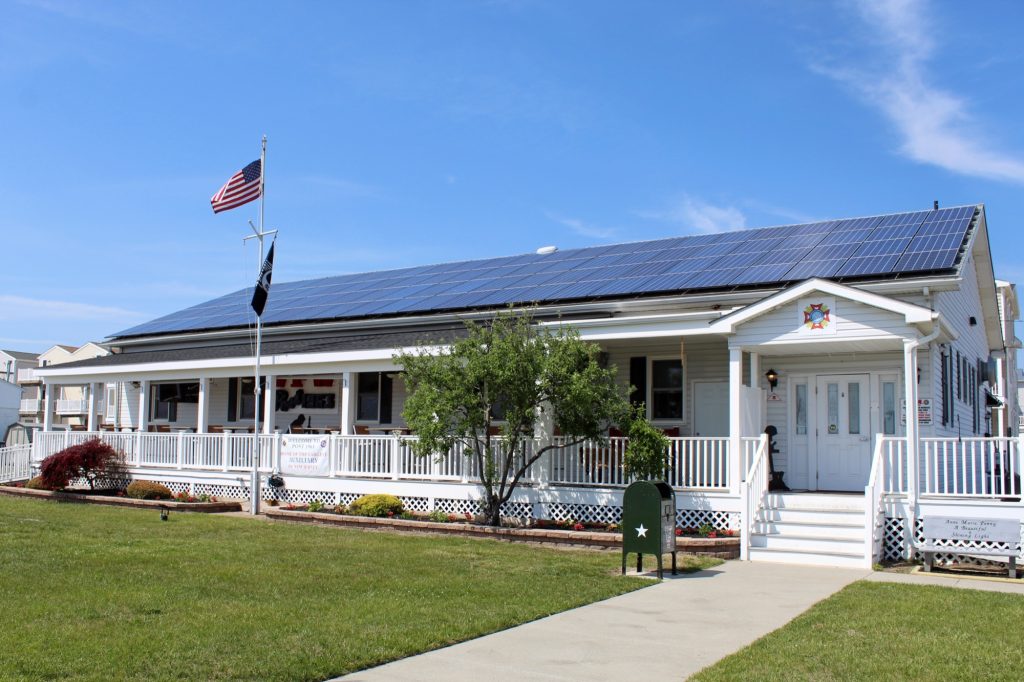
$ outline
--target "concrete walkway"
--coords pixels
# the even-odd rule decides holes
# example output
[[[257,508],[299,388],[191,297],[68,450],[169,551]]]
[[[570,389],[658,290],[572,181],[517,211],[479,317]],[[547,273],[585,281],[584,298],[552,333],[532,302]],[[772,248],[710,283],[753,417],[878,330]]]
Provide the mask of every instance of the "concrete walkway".
[[[353,681],[407,680],[488,681],[516,680],[520,681],[662,679],[681,680],[783,625],[815,603],[827,597],[848,584],[868,576],[870,571],[731,561],[712,569],[667,580],[660,584],[449,647],[408,658],[341,678]]]
[[[963,577],[952,574],[933,573],[929,574],[917,572],[909,573],[876,572],[867,577],[869,581],[959,588],[1024,595],[1024,581],[1019,579],[1011,581],[1009,578]]]

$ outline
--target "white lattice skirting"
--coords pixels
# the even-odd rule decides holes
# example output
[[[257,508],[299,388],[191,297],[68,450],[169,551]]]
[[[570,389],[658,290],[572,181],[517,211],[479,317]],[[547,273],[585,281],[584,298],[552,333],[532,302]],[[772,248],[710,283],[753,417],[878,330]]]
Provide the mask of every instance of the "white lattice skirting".
[[[961,541],[939,541],[931,543],[941,547],[949,547],[950,553],[936,553],[935,558],[936,565],[972,565],[984,567],[1003,566],[1000,562],[982,557],[975,557],[957,553],[957,549],[963,550],[972,548],[1010,550],[1015,548],[1008,543]],[[894,518],[886,517],[885,532],[883,547],[883,559],[887,561],[899,561],[903,559],[906,543],[905,538],[906,520],[902,518]],[[915,525],[915,543],[921,545],[925,543],[923,519],[917,519]],[[1020,542],[1015,546],[1019,558],[1024,560],[1024,547]]]

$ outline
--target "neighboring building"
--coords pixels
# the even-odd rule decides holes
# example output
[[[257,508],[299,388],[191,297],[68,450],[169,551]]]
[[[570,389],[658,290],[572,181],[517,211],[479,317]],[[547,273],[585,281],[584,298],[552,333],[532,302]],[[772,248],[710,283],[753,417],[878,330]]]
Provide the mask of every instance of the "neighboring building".
[[[38,364],[38,355],[33,353],[9,350],[0,350],[0,380],[13,384],[17,384],[21,389],[19,393],[20,397],[19,403],[16,407],[16,415],[21,415],[22,419],[41,414],[40,387],[41,383],[34,375],[34,371]]]
[[[984,206],[967,206],[443,264],[274,285],[266,312],[263,362],[268,399],[257,405],[252,376],[250,289],[227,295],[116,334],[105,343],[114,354],[39,370],[51,390],[67,385],[116,386],[115,425],[138,433],[106,436],[127,452],[135,474],[221,495],[245,496],[244,473],[251,464],[252,438],[226,434],[251,429],[257,409],[264,415],[264,471],[284,470],[287,499],[339,501],[367,491],[401,494],[417,509],[471,510],[478,492],[463,459],[441,464],[415,459],[392,432],[403,428],[404,381],[392,354],[421,342],[444,344],[461,334],[463,319],[485,319],[510,305],[531,307],[538,325],[571,325],[600,346],[624,386],[672,440],[670,482],[676,489],[680,525],[710,524],[742,531],[744,557],[862,566],[906,551],[918,519],[929,514],[1021,517],[1021,506],[1001,502],[1016,490],[1012,472],[1021,470],[1017,440],[985,438],[994,418],[986,394],[1005,399],[1014,374],[1012,321],[1019,315],[1013,286],[994,281]],[[621,440],[590,444],[539,461],[509,514],[599,520],[618,519],[622,487]],[[317,471],[298,472],[288,466],[288,440],[274,435],[300,411],[325,435],[314,441],[328,453]],[[769,425],[777,432],[772,463],[792,489],[818,493],[793,499],[767,495],[766,450],[760,435]],[[37,457],[68,441],[56,435],[38,440]],[[807,513],[800,524],[778,521],[790,505]],[[967,496],[975,501],[970,510],[957,505]],[[185,429],[196,434],[150,433]]]
[[[43,411],[48,389],[41,381],[37,372],[40,368],[57,366],[68,363],[81,361],[109,355],[110,351],[96,343],[91,342],[79,347],[59,344],[34,357],[33,367],[26,366],[19,370],[19,383],[24,391],[20,410],[22,422],[41,423],[43,419]],[[52,423],[73,426],[85,426],[89,400],[89,385],[66,384],[58,387],[56,395],[52,396],[55,414]],[[102,408],[103,390],[96,397],[100,402],[99,408]]]
[[[6,380],[0,379],[0,439],[5,434],[8,426],[18,421],[20,402],[22,390],[19,386]],[[2,440],[0,440],[0,446],[2,446]]]

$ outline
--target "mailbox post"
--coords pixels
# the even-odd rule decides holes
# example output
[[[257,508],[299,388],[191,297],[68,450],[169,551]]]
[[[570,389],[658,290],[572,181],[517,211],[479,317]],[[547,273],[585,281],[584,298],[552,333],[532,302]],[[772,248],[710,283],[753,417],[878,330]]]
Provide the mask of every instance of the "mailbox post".
[[[663,555],[670,552],[672,556],[672,575],[677,574],[675,534],[676,501],[674,491],[665,482],[637,481],[628,486],[624,493],[623,500],[622,535],[622,573],[625,574],[628,553],[637,553],[637,572],[642,572],[642,554],[654,554],[657,558],[659,579],[663,578]]]

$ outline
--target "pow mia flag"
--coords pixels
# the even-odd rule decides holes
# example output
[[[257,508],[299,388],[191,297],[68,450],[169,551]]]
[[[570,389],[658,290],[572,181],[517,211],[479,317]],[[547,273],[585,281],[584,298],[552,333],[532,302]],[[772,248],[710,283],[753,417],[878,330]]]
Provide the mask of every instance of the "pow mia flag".
[[[273,265],[275,240],[268,251],[266,259],[263,264],[253,295],[251,306],[258,317],[262,316],[268,297],[271,284],[272,272]]]

